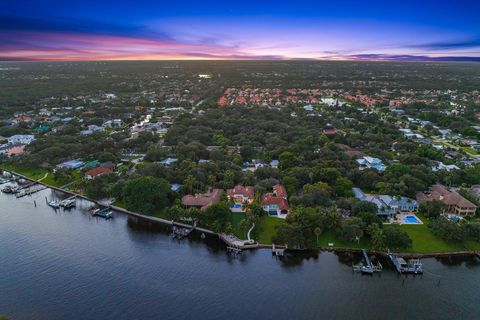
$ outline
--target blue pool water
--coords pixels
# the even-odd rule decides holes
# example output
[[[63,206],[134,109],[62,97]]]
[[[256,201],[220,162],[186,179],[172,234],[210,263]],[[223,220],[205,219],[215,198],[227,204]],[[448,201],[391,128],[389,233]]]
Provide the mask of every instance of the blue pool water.
[[[404,218],[404,222],[407,223],[414,224],[418,224],[421,222],[414,216],[407,216]]]
[[[235,204],[234,203],[233,208],[240,208],[243,206],[240,204]]]

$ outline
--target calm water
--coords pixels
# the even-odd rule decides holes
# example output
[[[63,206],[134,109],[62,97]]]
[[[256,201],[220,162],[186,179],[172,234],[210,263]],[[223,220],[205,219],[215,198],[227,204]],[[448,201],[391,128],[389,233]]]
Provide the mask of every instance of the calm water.
[[[76,209],[69,211],[55,211],[46,205],[45,198],[62,196],[50,190],[45,190],[30,197],[18,199],[10,195],[0,194],[0,312],[12,319],[292,319],[403,319],[409,317],[415,319],[478,319],[480,315],[480,266],[476,260],[423,259],[428,273],[420,277],[399,277],[390,267],[380,275],[367,276],[351,273],[352,257],[330,253],[315,253],[302,257],[296,256],[280,261],[273,258],[268,250],[251,251],[236,259],[230,258],[215,239],[176,241],[160,230],[149,230],[130,221],[125,215],[116,214],[113,220],[107,221],[90,217],[86,209],[90,205],[84,202]],[[35,198],[38,208],[32,204]]]

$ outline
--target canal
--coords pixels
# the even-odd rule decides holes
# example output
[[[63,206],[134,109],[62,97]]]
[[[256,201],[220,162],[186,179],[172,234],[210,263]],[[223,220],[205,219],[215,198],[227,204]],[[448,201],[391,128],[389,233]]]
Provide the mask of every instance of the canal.
[[[0,313],[11,319],[309,319],[452,319],[456,318],[477,319],[480,312],[480,265],[476,258],[467,259],[463,258],[423,259],[426,272],[423,276],[398,276],[388,264],[380,275],[366,276],[352,272],[352,264],[358,257],[322,252],[287,257],[281,261],[274,258],[269,250],[259,250],[248,252],[237,258],[228,257],[221,242],[210,238],[178,241],[173,239],[165,228],[153,228],[136,223],[123,214],[115,213],[114,218],[108,221],[90,216],[88,209],[91,204],[85,201],[79,201],[77,208],[68,211],[52,209],[46,205],[45,198],[65,197],[58,192],[47,189],[33,195],[18,199],[11,195],[0,193]]]

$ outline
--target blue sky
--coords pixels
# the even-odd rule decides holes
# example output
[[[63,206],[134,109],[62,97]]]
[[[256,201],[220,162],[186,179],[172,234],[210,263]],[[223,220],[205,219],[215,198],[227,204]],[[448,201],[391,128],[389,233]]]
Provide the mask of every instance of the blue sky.
[[[4,2],[0,8],[0,60],[124,59],[314,59],[409,60],[470,60],[475,61],[480,59],[480,1],[397,1],[243,1],[239,2],[217,1],[81,1],[76,2],[58,1],[19,1]]]

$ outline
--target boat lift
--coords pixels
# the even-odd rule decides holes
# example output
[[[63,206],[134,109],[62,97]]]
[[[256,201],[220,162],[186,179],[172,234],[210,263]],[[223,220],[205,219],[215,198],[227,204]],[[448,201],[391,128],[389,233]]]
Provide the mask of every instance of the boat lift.
[[[379,261],[377,264],[378,265],[374,265],[369,257],[366,249],[362,249],[363,258],[364,260],[364,264],[361,264],[352,266],[353,270],[353,271],[360,272],[363,274],[373,275],[374,272],[381,272],[383,269],[383,267]]]

